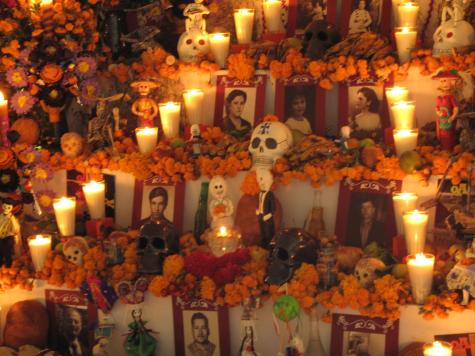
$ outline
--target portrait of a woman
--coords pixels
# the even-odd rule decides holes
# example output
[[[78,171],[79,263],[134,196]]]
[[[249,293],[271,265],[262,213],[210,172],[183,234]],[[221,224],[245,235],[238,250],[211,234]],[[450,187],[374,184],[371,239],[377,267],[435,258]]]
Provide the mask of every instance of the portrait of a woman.
[[[352,130],[352,137],[360,138],[370,138],[377,139],[381,137],[381,119],[379,112],[380,102],[376,93],[374,90],[368,87],[361,87],[356,93],[356,99],[354,105],[353,114],[349,120],[349,124]]]
[[[300,135],[307,135],[312,133],[312,127],[309,118],[313,116],[313,111],[311,105],[309,105],[307,98],[314,94],[314,88],[309,88],[296,86],[294,87],[289,87],[287,92],[286,107],[285,109],[286,113],[286,119],[285,123],[294,133],[295,131]]]
[[[245,91],[238,89],[233,89],[227,96],[225,100],[225,115],[223,121],[224,126],[224,130],[229,134],[236,137],[244,137],[249,136],[251,132],[252,126],[249,121],[245,120],[242,116],[247,100],[247,95]]]
[[[367,9],[367,5],[365,0],[359,0],[357,8],[351,13],[349,21],[349,34],[354,34],[363,32],[367,32],[369,31],[372,20],[370,13]]]

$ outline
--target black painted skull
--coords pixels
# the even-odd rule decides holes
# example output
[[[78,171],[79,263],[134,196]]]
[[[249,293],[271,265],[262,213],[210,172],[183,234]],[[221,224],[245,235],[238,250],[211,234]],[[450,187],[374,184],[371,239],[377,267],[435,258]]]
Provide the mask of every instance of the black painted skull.
[[[307,27],[304,34],[302,45],[302,51],[305,56],[311,59],[321,59],[325,55],[326,51],[340,41],[340,34],[334,26],[323,20],[317,20],[310,23]]]
[[[302,263],[306,263],[315,264],[317,260],[317,242],[311,235],[304,230],[299,228],[289,228],[278,232],[270,244],[271,253],[269,257],[268,276],[266,282],[280,285],[290,280],[295,269],[299,268]]]

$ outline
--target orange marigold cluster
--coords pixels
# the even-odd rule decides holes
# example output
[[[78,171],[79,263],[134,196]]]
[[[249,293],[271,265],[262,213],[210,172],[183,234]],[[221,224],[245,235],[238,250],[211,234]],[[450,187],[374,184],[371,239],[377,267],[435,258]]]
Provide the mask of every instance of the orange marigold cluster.
[[[237,54],[231,54],[228,58],[228,76],[232,78],[236,78],[240,80],[249,80],[253,77],[255,72],[254,63],[254,59],[248,56],[243,52]]]
[[[10,289],[18,286],[23,289],[32,290],[33,284],[33,278],[35,277],[35,273],[32,265],[29,256],[24,255],[20,257],[15,259],[14,259],[10,268],[3,266],[0,269],[0,284],[2,289]]]

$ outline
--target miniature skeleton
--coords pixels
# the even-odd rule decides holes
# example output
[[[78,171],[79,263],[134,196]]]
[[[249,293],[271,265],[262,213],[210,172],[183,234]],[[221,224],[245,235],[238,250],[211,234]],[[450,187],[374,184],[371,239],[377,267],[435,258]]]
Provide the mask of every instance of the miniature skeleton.
[[[266,248],[274,237],[275,233],[274,213],[276,206],[274,195],[272,191],[270,191],[273,181],[273,177],[270,170],[262,168],[258,168],[256,171],[257,180],[260,189],[258,209],[256,210],[256,214],[258,217],[261,235],[261,245]]]
[[[131,110],[133,114],[139,116],[139,127],[153,127],[155,117],[159,114],[159,110],[155,100],[149,97],[151,90],[157,88],[158,86],[156,83],[148,81],[136,81],[131,84],[131,87],[138,90],[140,97],[136,99],[132,105]]]
[[[231,201],[227,196],[227,192],[228,188],[226,180],[221,176],[214,176],[211,180],[209,186],[209,192],[212,197],[209,204],[209,211],[211,218],[211,228],[218,228],[222,226],[231,227],[233,226],[233,217],[234,209],[233,205]]]
[[[180,59],[186,62],[191,62],[201,60],[209,51],[209,45],[208,34],[206,31],[206,22],[202,16],[209,14],[209,10],[202,4],[202,0],[195,0],[195,3],[188,4],[185,8],[183,14],[187,18],[185,23],[186,31],[180,36],[177,47],[178,52]]]

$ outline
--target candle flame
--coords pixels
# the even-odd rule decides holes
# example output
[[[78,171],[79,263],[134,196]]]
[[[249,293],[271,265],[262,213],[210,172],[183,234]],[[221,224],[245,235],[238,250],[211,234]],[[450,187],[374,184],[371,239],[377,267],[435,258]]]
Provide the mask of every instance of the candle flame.
[[[411,2],[408,2],[402,5],[407,8],[415,7],[415,4]]]
[[[43,235],[39,234],[37,235],[36,235],[35,239],[38,240],[39,240],[43,239]]]
[[[388,88],[387,91],[393,93],[395,95],[400,95],[407,91],[407,88],[398,86],[393,86],[395,87]]]
[[[229,33],[214,33],[210,35],[210,38],[213,40],[222,40],[226,38],[227,37],[229,37]]]
[[[398,130],[394,130],[394,135],[401,137],[407,137],[417,135],[417,131],[416,130],[404,129],[400,129]]]
[[[408,27],[403,27],[402,29],[401,27],[401,32],[404,33],[409,33],[410,32],[410,28]]]
[[[4,96],[3,92],[0,91],[0,101],[4,101],[5,99],[4,100]]]
[[[433,347],[437,349],[438,348],[443,348],[443,345],[438,341],[434,341],[433,346]]]
[[[396,102],[393,106],[397,108],[404,108],[412,106],[414,106],[415,105],[408,101],[399,101],[397,102]]]
[[[425,254],[421,252],[422,253],[417,253],[415,256],[415,260],[418,261],[424,261],[428,259],[425,255]]]
[[[254,12],[254,10],[252,9],[239,9],[236,11],[240,14],[249,14]]]
[[[409,192],[403,192],[399,193],[395,193],[393,197],[396,199],[406,200],[413,199],[417,198],[417,195],[415,193]]]
[[[223,237],[227,235],[227,230],[226,226],[221,226],[219,229],[219,236],[223,236]]]

